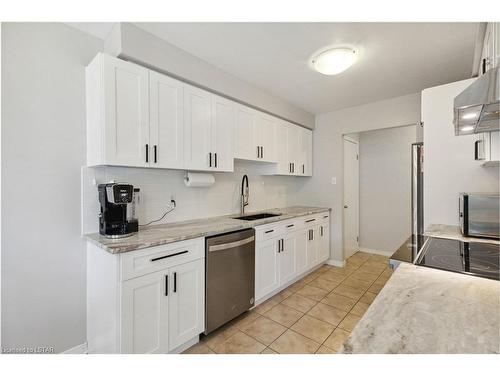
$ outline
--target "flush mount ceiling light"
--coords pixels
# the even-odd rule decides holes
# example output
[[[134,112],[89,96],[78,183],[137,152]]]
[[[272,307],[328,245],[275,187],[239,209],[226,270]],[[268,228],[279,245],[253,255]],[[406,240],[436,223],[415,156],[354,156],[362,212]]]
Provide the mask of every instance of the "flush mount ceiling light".
[[[346,70],[356,62],[358,54],[356,50],[349,48],[330,48],[319,53],[314,56],[311,61],[311,65],[314,70],[326,75],[336,75]]]

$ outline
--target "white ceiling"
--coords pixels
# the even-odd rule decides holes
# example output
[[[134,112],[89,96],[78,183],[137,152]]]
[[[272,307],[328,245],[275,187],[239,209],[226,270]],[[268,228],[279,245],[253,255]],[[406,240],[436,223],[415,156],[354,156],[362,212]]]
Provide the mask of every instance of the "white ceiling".
[[[475,40],[478,23],[135,23],[135,25],[251,84],[288,101],[312,113],[316,114],[416,92],[426,88],[471,77]],[[359,60],[353,67],[337,76],[325,76],[311,70],[308,65],[309,59],[314,52],[328,45],[339,46],[353,46],[360,50]],[[103,26],[99,32],[107,35]],[[108,33],[113,24],[108,24]]]

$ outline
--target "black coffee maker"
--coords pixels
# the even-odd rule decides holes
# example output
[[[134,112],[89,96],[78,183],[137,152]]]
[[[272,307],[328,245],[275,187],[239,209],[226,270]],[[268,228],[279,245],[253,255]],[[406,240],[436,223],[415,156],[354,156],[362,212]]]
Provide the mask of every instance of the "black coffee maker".
[[[98,184],[98,190],[100,206],[99,222],[100,234],[110,238],[120,238],[130,236],[138,231],[138,219],[127,217],[127,207],[134,202],[134,186],[127,184],[109,183],[107,184]]]

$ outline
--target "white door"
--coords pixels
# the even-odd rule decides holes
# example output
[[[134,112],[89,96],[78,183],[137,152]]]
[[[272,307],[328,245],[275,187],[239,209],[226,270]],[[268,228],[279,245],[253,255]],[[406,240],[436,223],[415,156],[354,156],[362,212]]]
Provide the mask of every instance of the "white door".
[[[151,71],[150,72],[150,144],[151,150],[149,160],[150,166],[164,168],[183,168],[184,152],[183,148],[184,144],[183,101],[183,83],[164,75]]]
[[[275,132],[276,122],[274,118],[268,115],[264,114],[259,114],[260,128],[260,136],[261,136],[259,144],[261,147],[260,160],[270,162],[276,162],[275,149]]]
[[[186,169],[197,170],[210,170],[213,163],[213,152],[211,149],[211,93],[189,85],[184,85],[184,163]]]
[[[319,228],[318,251],[318,260],[319,262],[323,262],[328,259],[329,259],[330,254],[329,243],[330,245],[329,238],[329,222],[327,221],[322,223]]]
[[[275,126],[275,158],[277,162],[277,174],[289,174],[289,163],[287,151],[287,123],[283,121],[278,121]]]
[[[318,261],[318,226],[307,229],[307,240],[306,247],[307,259],[307,263],[308,269],[316,265]]]
[[[170,351],[185,343],[204,330],[204,262],[204,258],[171,268],[169,274],[169,329],[168,333],[169,337],[169,349]]]
[[[279,255],[280,260],[279,273],[280,285],[284,285],[293,279],[296,275],[296,258],[295,254],[296,250],[296,237],[293,233],[284,237],[281,242],[281,251]]]
[[[346,259],[358,251],[359,247],[359,160],[359,145],[353,141],[344,138],[344,203],[343,207],[344,225],[344,259]]]
[[[140,66],[103,54],[104,93],[105,99],[105,142],[106,164],[125,166],[148,166],[149,156],[146,152],[150,149],[149,140],[149,106],[148,93],[149,79],[148,70]]]
[[[121,330],[121,353],[168,353],[168,306],[169,298],[167,295],[167,271],[161,271],[122,282]]]
[[[299,137],[300,138],[299,127],[291,124],[287,126],[287,146],[288,164],[288,168],[289,174],[295,175],[300,173],[300,169],[298,160],[300,160]]]
[[[242,105],[237,105],[236,111],[235,142],[235,151],[234,149],[235,158],[251,160],[257,160],[257,146],[255,142],[255,133],[256,111]]]
[[[235,126],[235,122],[236,116],[234,104],[235,103],[213,94],[212,99],[212,152],[215,154],[212,166],[215,171],[226,171],[230,172],[234,171],[234,163],[233,146],[234,142],[233,137],[233,133]]]
[[[269,240],[256,242],[255,255],[255,299],[258,300],[279,287],[279,266],[278,239],[271,239]]]
[[[303,273],[307,270],[308,266],[307,261],[307,250],[308,234],[308,230],[301,230],[301,231],[294,233],[296,240],[295,259],[296,257],[296,270],[298,276]]]

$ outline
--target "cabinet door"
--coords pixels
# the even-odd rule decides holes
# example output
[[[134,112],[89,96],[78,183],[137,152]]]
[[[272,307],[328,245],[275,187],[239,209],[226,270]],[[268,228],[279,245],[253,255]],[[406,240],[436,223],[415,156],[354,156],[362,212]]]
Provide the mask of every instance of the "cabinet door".
[[[284,237],[282,241],[282,248],[279,254],[280,261],[279,262],[279,272],[280,286],[285,284],[293,279],[296,275],[296,265],[295,261],[296,243],[296,238],[294,234],[289,235]]]
[[[204,274],[204,258],[177,266],[171,268],[169,274],[170,283],[169,288],[169,350],[171,351],[181,345],[200,334],[204,329],[204,285],[205,281]]]
[[[298,162],[300,159],[299,139],[300,135],[299,131],[299,127],[288,123],[287,130],[287,148],[288,166],[289,174],[293,175],[297,175],[301,172],[300,167]]]
[[[210,157],[214,155],[211,149],[211,93],[189,85],[184,85],[184,163],[186,169],[195,170],[210,170],[213,162]]]
[[[235,139],[235,148],[234,152],[235,158],[250,160],[257,160],[257,145],[255,139],[256,133],[255,135],[256,111],[242,105],[237,105],[236,114]]]
[[[275,156],[277,163],[277,167],[276,174],[290,174],[290,168],[287,150],[287,124],[283,121],[278,121],[275,126]]]
[[[234,169],[234,161],[233,146],[234,142],[233,135],[233,131],[235,127],[235,120],[236,116],[235,103],[213,94],[212,99],[212,150],[214,157],[212,166],[215,171],[228,171],[232,172]]]
[[[322,223],[319,228],[318,235],[318,262],[323,262],[329,259],[330,253],[329,230],[329,221]]]
[[[257,117],[257,121],[256,128],[258,129],[256,133],[258,134],[257,142],[257,146],[261,147],[259,156],[258,160],[262,161],[273,162],[277,161],[275,154],[275,132],[276,120],[272,117],[263,113],[259,113]]]
[[[307,267],[310,268],[317,264],[318,256],[318,227],[315,226],[307,229],[307,242],[306,246],[307,260]]]
[[[183,148],[184,144],[183,101],[183,83],[164,75],[150,71],[150,153],[149,162],[150,166],[164,168],[183,168],[184,152]]]
[[[296,174],[304,176],[312,176],[312,131],[302,128],[298,131],[300,132],[299,141],[299,154],[300,160],[298,160],[298,174],[296,169]]]
[[[148,92],[149,78],[147,69],[137,65],[103,54],[104,101],[105,151],[105,163],[109,165],[130,166],[146,166],[146,147],[149,147],[149,107]]]
[[[296,265],[296,269],[297,275],[304,273],[308,269],[307,256],[308,229],[306,229],[295,233],[296,239],[296,247],[295,251]]]
[[[278,239],[271,239],[269,240],[256,242],[255,261],[255,271],[256,275],[255,280],[255,299],[258,300],[279,287],[279,268]]]
[[[122,287],[121,324],[121,353],[168,353],[168,302],[169,298],[167,295],[167,271],[160,271],[123,282]]]

